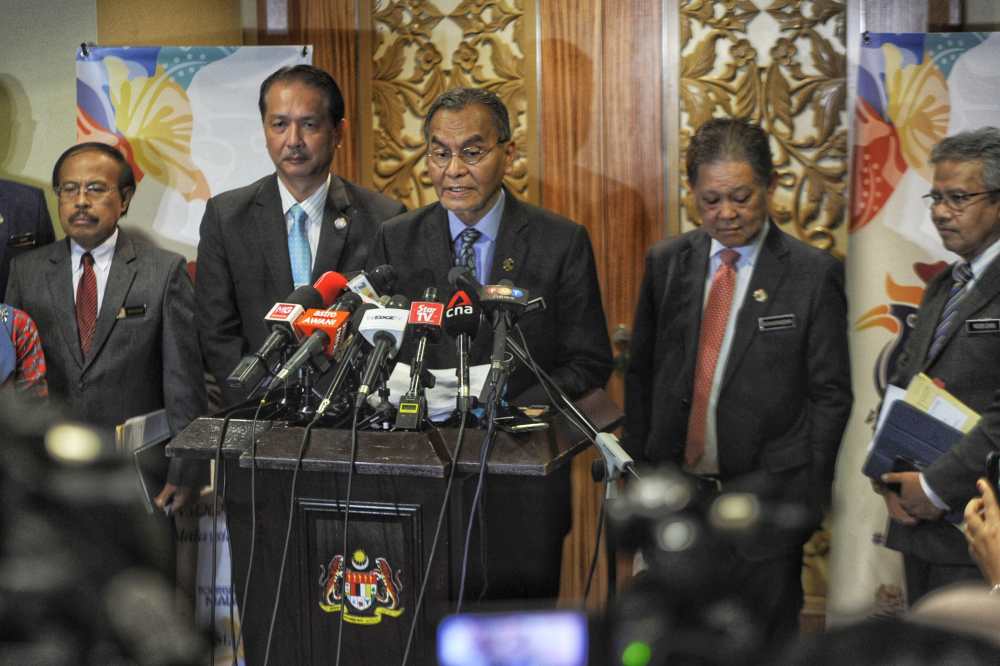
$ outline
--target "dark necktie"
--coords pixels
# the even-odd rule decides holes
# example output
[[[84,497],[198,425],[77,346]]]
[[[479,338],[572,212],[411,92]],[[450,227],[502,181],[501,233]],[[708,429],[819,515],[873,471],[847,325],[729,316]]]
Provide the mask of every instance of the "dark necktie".
[[[456,257],[456,266],[465,266],[475,275],[477,275],[474,247],[475,242],[480,238],[481,232],[474,228],[467,228],[459,234],[459,239],[461,243],[459,251]]]
[[[930,349],[928,353],[928,358],[934,358],[943,346],[954,324],[957,315],[957,311],[967,291],[966,286],[973,276],[971,268],[967,262],[961,262],[954,265],[952,272],[953,283],[950,290],[948,299],[942,312],[941,317],[935,329]]]
[[[721,262],[713,277],[704,311],[700,330],[697,360],[685,451],[685,463],[692,468],[704,455],[706,423],[709,397],[723,339],[728,321],[736,283],[736,271],[734,266],[740,255],[737,251],[726,248],[720,254]]]
[[[81,261],[83,272],[78,284],[76,296],[76,317],[78,328],[80,347],[84,358],[90,353],[92,341],[96,326],[97,314],[97,289],[95,272],[93,268],[94,260],[91,254],[88,252],[83,254]]]

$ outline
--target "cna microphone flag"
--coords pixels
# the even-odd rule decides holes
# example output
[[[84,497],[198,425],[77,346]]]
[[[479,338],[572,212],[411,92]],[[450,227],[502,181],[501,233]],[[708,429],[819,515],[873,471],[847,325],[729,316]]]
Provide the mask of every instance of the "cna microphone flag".
[[[854,407],[836,467],[829,594],[826,611],[831,625],[874,615],[895,614],[906,608],[901,555],[880,545],[888,519],[883,499],[874,493],[861,470],[872,435],[872,423],[893,367],[912,329],[926,283],[956,257],[944,249],[921,196],[930,191],[934,168],[928,161],[932,147],[947,135],[988,125],[1000,126],[1000,106],[996,92],[1000,87],[1000,33],[867,34],[860,50],[855,109],[850,228],[847,271]]]
[[[200,221],[209,196],[250,183],[275,170],[267,154],[258,106],[259,87],[266,77],[282,66],[311,63],[311,50],[302,46],[136,47],[110,47],[88,46],[77,52],[77,142],[98,141],[117,146],[131,165],[139,185],[128,216],[131,226],[147,227],[159,240],[173,241],[176,251],[197,247]]]

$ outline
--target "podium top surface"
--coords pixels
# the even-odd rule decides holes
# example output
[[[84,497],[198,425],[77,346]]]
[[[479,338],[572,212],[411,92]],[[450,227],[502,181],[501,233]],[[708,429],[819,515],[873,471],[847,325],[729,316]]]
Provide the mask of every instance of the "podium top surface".
[[[445,477],[453,458],[459,432],[457,428],[431,428],[422,432],[402,431],[383,432],[359,431],[355,472],[361,474],[430,477]],[[548,430],[518,435],[498,432],[487,462],[489,474],[524,476],[547,476],[567,463],[591,442],[561,416],[556,416]],[[279,421],[256,421],[233,419],[228,424],[220,454],[226,458],[238,458],[241,467],[255,466],[262,469],[295,469],[306,429]],[[350,464],[351,430],[314,427],[302,458],[302,470],[347,473]],[[167,446],[168,455],[198,459],[213,459],[216,455],[224,419],[207,417],[195,420]],[[603,431],[620,422],[621,412],[602,390],[583,397],[576,405]],[[485,430],[466,428],[458,463],[460,473],[476,473],[479,469],[479,458],[485,435]],[[250,445],[255,438],[256,448]]]

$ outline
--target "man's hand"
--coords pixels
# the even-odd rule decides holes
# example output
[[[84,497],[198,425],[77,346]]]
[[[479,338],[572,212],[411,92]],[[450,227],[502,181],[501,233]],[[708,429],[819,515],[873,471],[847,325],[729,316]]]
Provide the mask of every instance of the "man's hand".
[[[881,481],[886,484],[898,483],[901,487],[898,496],[900,506],[904,512],[914,518],[925,520],[938,520],[944,512],[935,506],[925,494],[920,483],[919,472],[891,472],[882,475]]]
[[[917,518],[909,514],[902,508],[899,497],[896,493],[886,490],[882,495],[886,505],[889,516],[894,521],[906,525],[914,525],[919,522]]]
[[[965,519],[966,523],[965,534],[969,547],[970,554],[977,563],[985,578],[993,585],[1000,583],[1000,511],[995,494],[986,479],[981,479],[976,483],[982,497],[970,500],[965,509]]]
[[[154,500],[154,502],[158,508],[168,515],[179,510],[188,504],[193,494],[193,488],[184,486],[177,486],[168,482]]]

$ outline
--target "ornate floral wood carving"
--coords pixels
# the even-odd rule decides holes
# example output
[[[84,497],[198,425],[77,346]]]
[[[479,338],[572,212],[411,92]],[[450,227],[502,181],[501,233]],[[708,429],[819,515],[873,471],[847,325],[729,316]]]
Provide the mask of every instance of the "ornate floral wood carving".
[[[681,47],[680,81],[681,119],[679,138],[683,156],[693,131],[712,116],[744,117],[760,124],[770,133],[779,181],[772,207],[772,217],[788,231],[807,242],[842,257],[846,251],[846,206],[847,168],[845,3],[837,0],[689,0],[681,3],[679,15]],[[687,227],[696,218],[692,199],[685,188],[682,215]]]
[[[426,169],[424,140],[421,131],[422,118],[434,99],[447,89],[460,86],[485,88],[496,92],[506,104],[511,115],[512,133],[519,152],[505,184],[521,197],[537,202],[537,186],[531,176],[537,149],[535,138],[536,98],[534,23],[533,0],[379,0],[363,3],[361,61],[370,61],[371,71],[360,79],[362,104],[369,103],[373,125],[362,130],[362,163],[371,165],[371,185],[413,209],[436,200]]]

